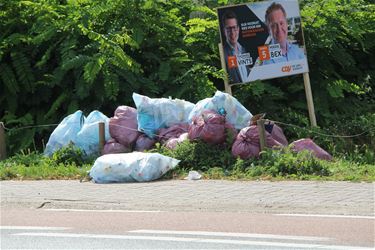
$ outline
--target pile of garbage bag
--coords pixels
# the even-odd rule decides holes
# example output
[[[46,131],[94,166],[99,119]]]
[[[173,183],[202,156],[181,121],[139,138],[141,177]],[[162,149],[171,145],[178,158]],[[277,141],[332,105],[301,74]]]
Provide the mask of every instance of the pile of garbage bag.
[[[193,141],[200,140],[210,144],[218,144],[231,143],[233,157],[244,159],[259,157],[260,149],[259,134],[255,119],[264,118],[264,114],[254,116],[234,97],[218,90],[213,97],[204,99],[195,104],[183,100],[167,98],[150,98],[133,92],[133,100],[136,107],[122,106],[117,107],[112,117],[108,118],[99,111],[93,111],[87,117],[79,110],[65,118],[51,134],[44,153],[48,155],[72,142],[79,147],[88,155],[104,155],[97,159],[90,173],[94,180],[101,183],[108,182],[148,181],[161,177],[164,173],[178,164],[178,160],[174,159],[165,160],[163,157],[141,153],[154,147],[157,142],[173,150],[177,145],[187,140]],[[290,145],[283,132],[282,128],[269,121],[265,126],[266,147],[277,149]],[[302,139],[291,143],[293,150],[297,152],[304,150],[311,151],[314,156],[326,160],[331,160],[332,156],[317,145],[310,139]],[[99,153],[99,139],[98,122],[105,122],[105,146]],[[152,170],[147,169],[154,165]]]

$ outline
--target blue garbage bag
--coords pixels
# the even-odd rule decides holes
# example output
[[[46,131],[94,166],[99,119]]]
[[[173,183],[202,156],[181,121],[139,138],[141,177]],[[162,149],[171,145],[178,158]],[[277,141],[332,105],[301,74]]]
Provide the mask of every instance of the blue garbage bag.
[[[50,156],[57,150],[69,145],[71,143],[75,143],[78,133],[81,129],[85,121],[85,117],[80,109],[74,113],[64,118],[55,129],[50,136],[43,154]]]
[[[81,129],[78,133],[75,139],[75,144],[87,154],[85,155],[95,155],[99,154],[99,123],[104,121],[105,127],[105,142],[112,138],[111,137],[109,131],[109,118],[99,111],[93,110],[87,117]]]

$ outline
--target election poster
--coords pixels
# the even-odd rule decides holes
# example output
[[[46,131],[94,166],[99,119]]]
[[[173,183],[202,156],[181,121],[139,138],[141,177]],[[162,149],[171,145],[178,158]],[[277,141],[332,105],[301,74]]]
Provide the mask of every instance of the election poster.
[[[218,8],[218,15],[220,30],[221,44],[227,72],[230,84],[245,83],[259,80],[275,78],[304,73],[308,73],[308,66],[303,36],[298,0],[284,0],[282,1],[267,1],[236,5],[229,6]]]

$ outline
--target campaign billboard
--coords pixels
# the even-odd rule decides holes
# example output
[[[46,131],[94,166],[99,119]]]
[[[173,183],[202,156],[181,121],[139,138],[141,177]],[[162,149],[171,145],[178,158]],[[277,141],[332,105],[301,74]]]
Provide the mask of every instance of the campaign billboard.
[[[236,5],[229,6],[218,8],[218,14],[221,42],[227,72],[230,84],[245,83],[253,81],[287,76],[291,75],[300,74],[308,72],[308,66],[303,36],[298,0],[284,0],[282,1],[267,1]]]

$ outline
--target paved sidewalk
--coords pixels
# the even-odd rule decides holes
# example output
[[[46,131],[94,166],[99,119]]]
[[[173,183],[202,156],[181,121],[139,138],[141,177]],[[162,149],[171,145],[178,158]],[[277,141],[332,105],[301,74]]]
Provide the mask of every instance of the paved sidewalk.
[[[303,213],[374,216],[374,193],[375,183],[326,182],[296,181],[271,182],[261,181],[237,181],[203,180],[194,181],[178,180],[157,181],[146,183],[100,184],[89,182],[81,183],[77,180],[65,181],[0,181],[1,195],[1,207],[60,208],[91,209],[155,210],[162,211],[212,211],[235,212],[268,213]]]

